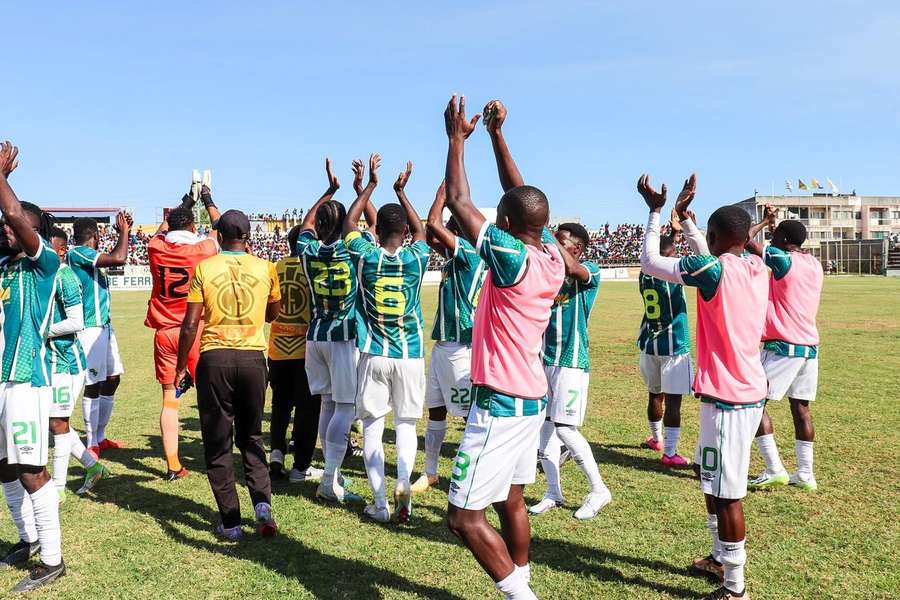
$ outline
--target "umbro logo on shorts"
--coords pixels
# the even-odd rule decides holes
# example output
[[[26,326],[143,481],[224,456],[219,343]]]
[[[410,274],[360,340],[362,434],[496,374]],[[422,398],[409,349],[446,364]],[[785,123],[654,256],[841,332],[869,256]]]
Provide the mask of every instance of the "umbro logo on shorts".
[[[25,454],[29,454],[33,452],[34,448],[30,446],[22,446],[19,450],[19,452]]]

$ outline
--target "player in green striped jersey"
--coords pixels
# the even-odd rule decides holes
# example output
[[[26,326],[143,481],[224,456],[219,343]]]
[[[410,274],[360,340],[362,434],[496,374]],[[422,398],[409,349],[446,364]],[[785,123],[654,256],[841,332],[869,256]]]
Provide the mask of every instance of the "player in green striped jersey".
[[[8,507],[21,539],[3,554],[0,567],[23,565],[40,549],[41,562],[13,588],[13,592],[24,592],[48,584],[66,572],[62,558],[58,495],[47,470],[49,412],[51,401],[49,349],[44,342],[50,323],[56,274],[60,264],[58,257],[49,244],[50,217],[31,203],[20,203],[6,179],[16,167],[18,150],[7,141],[0,145],[0,210],[3,216],[3,231],[9,256],[0,273],[0,300],[2,304],[2,378],[0,384],[0,453],[0,478]]]
[[[73,229],[76,244],[69,252],[66,260],[78,278],[83,290],[84,330],[79,334],[86,356],[86,383],[82,406],[88,445],[98,456],[104,450],[122,447],[122,443],[106,439],[105,431],[113,410],[115,395],[124,369],[119,355],[116,337],[110,321],[109,287],[107,277],[102,269],[122,266],[126,263],[131,217],[120,211],[116,218],[115,228],[120,235],[115,246],[110,253],[99,252],[99,234],[97,222],[89,217],[74,220]]]
[[[421,493],[438,482],[437,470],[439,457],[447,426],[446,419],[448,411],[454,416],[467,417],[472,400],[470,371],[472,331],[475,307],[487,271],[484,263],[471,243],[461,237],[461,230],[452,216],[445,226],[442,217],[446,199],[445,185],[442,181],[427,220],[427,240],[432,249],[445,257],[432,336],[435,341],[431,356],[425,399],[429,414],[425,437],[425,470],[412,486],[413,493]]]
[[[385,415],[393,410],[397,453],[396,517],[399,522],[408,522],[411,510],[410,476],[414,466],[417,447],[416,421],[422,415],[424,378],[424,327],[420,303],[420,291],[430,252],[422,223],[403,191],[413,168],[410,161],[394,185],[400,204],[386,204],[379,209],[376,228],[381,248],[364,239],[358,229],[358,221],[377,183],[377,173],[380,157],[374,153],[370,159],[369,183],[350,208],[344,223],[345,240],[352,257],[357,262],[360,285],[358,339],[361,355],[358,369],[357,414],[364,422],[364,455],[367,473],[375,501],[364,510],[367,516],[382,522],[390,519],[384,480],[384,458],[382,440]],[[404,248],[403,241],[408,232],[412,235],[412,244]]]
[[[305,366],[310,394],[321,398],[318,427],[325,463],[323,474],[316,492],[317,498],[333,502],[361,501],[360,497],[346,490],[340,482],[340,470],[347,451],[347,442],[355,411],[358,352],[356,347],[357,291],[356,266],[341,235],[346,213],[344,206],[332,198],[341,185],[332,171],[331,161],[326,158],[326,173],[329,185],[326,191],[308,211],[302,223],[296,251],[302,262],[310,292],[311,316],[307,331]],[[360,190],[364,168],[361,161],[354,161],[354,188]],[[374,210],[370,208],[365,213],[370,228],[376,226]]]
[[[581,257],[590,240],[587,230],[578,223],[565,223],[558,226],[555,236],[566,264],[566,277],[556,297],[544,337],[543,360],[549,386],[547,412],[547,419],[541,430],[539,455],[543,469],[548,481],[548,489],[540,502],[530,508],[531,514],[541,514],[564,503],[559,476],[561,442],[566,446],[588,480],[591,488],[582,505],[575,513],[576,519],[592,519],[613,497],[603,481],[589,444],[578,429],[583,423],[587,407],[589,383],[589,362],[588,321],[600,287],[600,269],[595,263],[588,261],[580,262]]]
[[[85,355],[77,334],[83,327],[82,290],[77,278],[65,261],[67,252],[68,238],[66,232],[57,227],[52,227],[50,235],[50,241],[61,262],[56,278],[52,318],[47,338],[51,356],[52,406],[50,410],[49,428],[54,438],[53,468],[52,475],[61,502],[65,501],[65,490],[70,455],[76,458],[86,470],[84,485],[76,493],[83,494],[90,490],[108,472],[87,449],[76,432],[70,428],[69,420],[84,386]]]
[[[680,436],[681,408],[682,395],[690,394],[693,381],[686,301],[683,286],[658,279],[641,272],[639,276],[639,290],[644,308],[637,345],[640,350],[640,370],[648,390],[647,414],[649,435],[641,446],[657,451],[663,450],[661,461],[665,467],[687,467],[689,462],[676,451]],[[668,257],[675,256],[675,236],[661,236],[660,241],[660,254]],[[671,224],[674,233],[679,236],[682,227],[674,213]]]

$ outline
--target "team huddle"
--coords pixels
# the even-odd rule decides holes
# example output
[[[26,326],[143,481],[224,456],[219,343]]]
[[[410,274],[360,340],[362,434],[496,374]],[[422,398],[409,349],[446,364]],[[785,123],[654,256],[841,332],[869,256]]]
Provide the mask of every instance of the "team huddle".
[[[532,599],[529,514],[536,516],[565,505],[559,467],[571,456],[590,486],[574,518],[589,521],[613,500],[582,427],[588,408],[590,362],[588,324],[600,285],[600,267],[581,258],[591,239],[582,225],[568,222],[548,230],[550,207],[544,192],[524,182],[502,133],[508,110],[497,100],[468,120],[464,98],[452,98],[444,113],[448,145],[445,174],[424,225],[404,192],[413,166],[410,162],[393,185],[398,201],[375,208],[370,199],[379,181],[380,156],[353,162],[355,200],[347,207],[333,198],[341,186],[327,161],[328,188],[287,236],[291,254],[275,264],[249,254],[250,220],[239,210],[220,211],[212,199],[210,172],[194,174],[190,192],[168,214],[148,247],[153,286],[145,324],[154,330],[154,364],[163,399],[160,426],[169,482],[189,475],[178,459],[179,399],[190,386],[196,387],[206,471],[221,519],[213,526],[223,541],[238,542],[243,536],[232,451],[238,446],[259,535],[277,535],[270,481],[317,482],[316,497],[324,503],[360,503],[363,516],[379,523],[409,523],[415,496],[439,485],[438,465],[449,416],[466,420],[449,481],[447,523],[507,599]],[[648,436],[643,443],[669,468],[690,468],[693,463],[679,453],[682,396],[694,393],[700,400],[700,431],[693,462],[705,499],[713,550],[691,568],[721,585],[705,598],[746,600],[743,498],[750,489],[787,485],[816,490],[812,467],[813,427],[808,405],[816,395],[818,338],[815,321],[823,279],[820,263],[800,250],[807,232],[798,221],[777,221],[772,209],[756,226],[739,206],[723,206],[709,217],[705,238],[689,207],[696,191],[696,176],[687,179],[672,212],[671,235],[660,235],[666,187],[657,192],[645,174],[637,187],[651,211],[642,250],[639,289],[644,310],[638,340],[641,373],[648,389]],[[97,223],[77,218],[72,242],[38,206],[18,201],[6,179],[16,166],[17,150],[7,142],[0,149],[0,209],[3,213],[2,268],[3,377],[0,392],[0,479],[20,539],[2,557],[2,567],[25,565],[38,552],[41,560],[13,590],[27,592],[64,575],[58,505],[64,500],[70,455],[83,464],[85,476],[77,494],[89,493],[109,472],[98,458],[122,445],[105,437],[123,367],[111,323],[109,287],[102,269],[125,264],[130,216],[117,215],[118,243],[110,253],[98,252]],[[503,195],[491,224],[472,202],[464,161],[464,147],[482,115],[494,151]],[[790,397],[796,437],[797,473],[789,475],[778,454],[765,402]],[[428,371],[421,292],[431,251],[444,256]],[[361,423],[364,463],[372,500],[366,504],[341,472],[355,420]],[[386,416],[392,413],[396,443],[396,483],[389,498],[383,440]],[[696,368],[692,361],[684,285],[697,287]],[[538,504],[526,506],[523,487],[535,481],[538,464],[547,478],[547,490]],[[427,406],[423,471],[413,479],[418,449],[416,427]],[[766,463],[765,472],[749,480],[750,453],[754,437]],[[268,385],[273,389],[269,452],[261,432]],[[199,201],[213,224],[209,236],[196,235],[195,208]],[[68,423],[81,396],[87,445]],[[675,236],[684,236],[694,254],[677,258]],[[499,513],[501,532],[485,518],[489,506]],[[312,466],[317,438],[324,458],[323,469]],[[768,226],[772,243],[764,248],[754,239]],[[47,469],[50,432],[54,441],[52,479]]]

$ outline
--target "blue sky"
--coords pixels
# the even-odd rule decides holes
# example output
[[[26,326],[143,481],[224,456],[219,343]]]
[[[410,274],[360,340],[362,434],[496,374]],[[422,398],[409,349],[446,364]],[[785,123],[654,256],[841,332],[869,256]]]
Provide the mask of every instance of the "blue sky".
[[[785,178],[826,178],[865,194],[900,194],[900,67],[900,4],[888,2],[759,2],[736,9],[729,3],[573,2],[340,3],[119,3],[7,3],[2,12],[7,55],[0,79],[0,135],[20,145],[21,167],[11,180],[20,197],[46,206],[132,206],[139,222],[152,221],[187,190],[191,168],[211,168],[217,204],[256,212],[308,205],[325,189],[324,156],[334,159],[343,184],[339,199],[352,201],[350,160],[378,150],[384,158],[383,183],[374,196],[377,203],[393,200],[390,183],[408,158],[416,164],[407,192],[421,212],[427,210],[443,172],[446,144],[441,113],[452,92],[466,93],[470,110],[497,96],[508,104],[507,139],[527,181],[547,191],[554,214],[581,217],[590,225],[644,220],[645,210],[633,189],[642,170],[675,188],[692,171],[699,173],[697,212],[783,187]],[[468,144],[467,163],[476,203],[493,207],[500,195],[488,138],[481,127]]]

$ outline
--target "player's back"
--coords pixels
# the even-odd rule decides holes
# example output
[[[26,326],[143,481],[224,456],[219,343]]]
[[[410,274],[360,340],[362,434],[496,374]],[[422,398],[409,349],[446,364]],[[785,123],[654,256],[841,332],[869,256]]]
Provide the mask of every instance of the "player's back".
[[[698,292],[697,331],[697,372],[694,389],[698,394],[734,404],[750,404],[764,400],[767,389],[766,376],[759,359],[759,344],[765,323],[768,292],[768,272],[763,260],[756,256],[737,256],[728,252],[719,257],[720,272],[718,286],[710,299],[703,298],[702,290]],[[717,260],[708,256],[697,259]]]
[[[67,262],[78,278],[83,290],[84,327],[100,327],[110,323],[110,296],[108,280],[103,269],[96,265],[100,254],[96,249],[83,245],[79,245],[70,249],[67,254]]]
[[[424,323],[421,312],[420,293],[430,251],[427,244],[420,240],[409,246],[399,247],[394,254],[373,244],[352,246],[351,251],[359,257],[358,272],[360,295],[359,310],[362,320],[358,325],[358,345],[361,352],[395,358],[424,358]]]
[[[485,265],[471,244],[458,236],[455,248],[442,267],[441,278],[438,294],[438,301],[432,333],[432,340],[446,342],[456,342],[467,345],[471,343],[475,309],[484,279],[487,273]]]
[[[476,248],[488,267],[489,273],[483,285],[473,331],[472,360],[472,382],[515,397],[532,399],[541,398],[546,394],[547,384],[541,360],[543,336],[550,318],[551,307],[565,277],[565,265],[552,237],[546,229],[541,248],[528,245],[492,224],[484,223]]]
[[[330,244],[321,243],[311,231],[304,231],[298,237],[297,252],[302,262],[310,291],[311,313],[307,337],[310,341],[347,341],[356,338],[356,314],[357,288],[356,267],[343,239],[339,239]]]
[[[646,354],[664,356],[688,353],[690,348],[686,302],[683,286],[640,273],[639,278],[639,288],[644,308],[638,341],[639,349]]]
[[[152,289],[145,321],[147,327],[158,329],[180,327],[185,315],[189,286],[197,265],[202,260],[218,253],[218,244],[211,238],[201,238],[188,231],[176,231],[155,235],[148,244],[148,255],[152,281]]]
[[[309,287],[302,261],[299,257],[280,258],[275,267],[281,291],[281,309],[277,318],[271,324],[269,339],[269,358],[275,360],[304,359],[308,325],[310,318]]]
[[[819,341],[816,319],[824,277],[823,271],[820,261],[810,254],[802,252],[784,252],[769,246],[766,250],[766,263],[771,265],[773,270],[770,280],[766,325],[762,340],[777,340],[805,346],[817,346]]]

